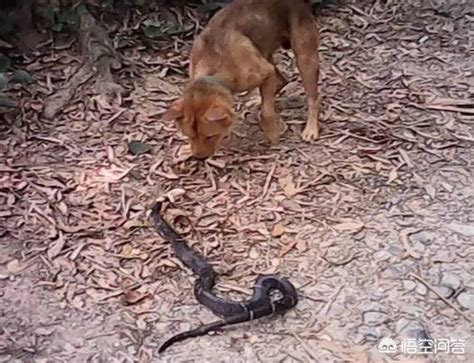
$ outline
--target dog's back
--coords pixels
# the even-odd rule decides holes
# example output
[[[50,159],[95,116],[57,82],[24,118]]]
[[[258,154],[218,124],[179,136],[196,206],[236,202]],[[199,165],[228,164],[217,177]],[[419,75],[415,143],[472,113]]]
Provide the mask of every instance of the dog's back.
[[[228,42],[228,37],[234,30],[247,37],[252,41],[262,54],[268,57],[280,46],[289,47],[290,31],[291,22],[303,13],[307,15],[310,10],[310,0],[235,0],[216,14],[209,22],[206,28],[200,36],[204,43],[211,43],[222,42],[222,45],[231,46]]]

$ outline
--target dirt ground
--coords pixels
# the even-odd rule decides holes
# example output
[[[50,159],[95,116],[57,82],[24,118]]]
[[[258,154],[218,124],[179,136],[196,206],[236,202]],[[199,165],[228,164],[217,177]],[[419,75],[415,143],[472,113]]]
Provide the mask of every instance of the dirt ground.
[[[99,96],[88,97],[86,87],[77,94],[74,103],[52,122],[41,118],[44,98],[65,82],[81,62],[74,47],[56,47],[57,38],[23,60],[36,81],[28,90],[19,87],[11,93],[21,104],[21,110],[2,110],[0,145],[0,362],[474,362],[474,277],[474,78],[472,26],[474,7],[468,0],[396,1],[350,1],[327,5],[320,10],[321,46],[322,136],[311,145],[300,139],[306,113],[305,97],[291,52],[278,53],[279,66],[292,80],[278,100],[278,109],[287,129],[278,146],[270,148],[257,124],[259,96],[255,91],[237,98],[241,122],[218,155],[204,164],[188,158],[184,137],[159,117],[170,100],[177,96],[186,77],[187,57],[194,34],[204,24],[206,13],[196,8],[180,7],[158,16],[175,16],[187,31],[171,37],[146,42],[137,23],[144,17],[135,11],[123,19],[104,19],[115,39],[120,39],[125,66],[117,73],[130,94],[110,106]],[[194,276],[175,258],[171,249],[149,226],[146,214],[152,202],[161,195],[170,198],[165,214],[213,264],[220,274],[218,292],[233,298],[246,298],[258,273],[278,272],[290,278],[301,295],[296,309],[281,317],[272,317],[174,345],[160,356],[156,348],[173,334],[216,318],[193,299]],[[392,337],[399,345],[408,339],[464,339],[465,354],[385,354],[376,349],[381,338]]]

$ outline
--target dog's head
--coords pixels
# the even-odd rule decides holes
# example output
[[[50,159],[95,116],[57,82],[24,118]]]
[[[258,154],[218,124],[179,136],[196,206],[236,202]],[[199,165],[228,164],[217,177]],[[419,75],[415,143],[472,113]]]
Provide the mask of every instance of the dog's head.
[[[182,97],[172,103],[163,116],[164,120],[175,120],[178,127],[189,139],[193,156],[200,158],[206,158],[212,156],[218,148],[223,140],[230,132],[235,120],[235,115],[233,111],[233,98],[231,93],[228,89],[221,85],[202,80],[198,80],[191,83],[185,91]]]

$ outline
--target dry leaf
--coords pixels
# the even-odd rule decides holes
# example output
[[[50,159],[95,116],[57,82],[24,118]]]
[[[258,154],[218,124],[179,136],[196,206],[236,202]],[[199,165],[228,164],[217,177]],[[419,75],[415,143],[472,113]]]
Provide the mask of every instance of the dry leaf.
[[[287,196],[291,198],[292,197],[297,194],[297,190],[291,174],[279,179],[279,181],[280,185]]]
[[[57,239],[53,241],[49,248],[47,252],[48,258],[52,260],[53,259],[59,255],[63,249],[66,243],[66,240],[65,240],[61,231],[59,231],[59,235]]]
[[[364,227],[364,223],[363,223],[359,221],[347,221],[333,226],[336,230],[341,231],[349,231],[356,232],[360,230]]]
[[[391,183],[398,178],[397,168],[393,168],[390,172],[388,177],[387,184],[389,184]]]
[[[279,252],[277,255],[280,258],[287,254],[287,253],[295,247],[298,241],[299,240],[295,239],[294,240],[284,246],[283,247]]]
[[[173,203],[175,203],[177,198],[184,195],[187,192],[183,189],[178,188],[171,190],[167,193],[167,198]]]
[[[271,233],[272,237],[276,238],[280,237],[285,233],[285,229],[284,226],[278,223],[279,224],[274,225],[274,226]]]
[[[424,186],[424,188],[428,195],[433,199],[435,199],[436,194],[436,190],[432,185],[428,184]]]
[[[222,160],[208,159],[207,158],[206,163],[217,168],[218,168],[222,169],[225,168],[225,161]]]
[[[257,249],[253,246],[253,248],[252,246],[249,253],[249,257],[252,259],[258,259],[259,257],[259,253]]]
[[[136,291],[130,290],[124,293],[122,297],[122,302],[126,305],[133,305],[138,303],[150,296],[150,292],[141,293]]]

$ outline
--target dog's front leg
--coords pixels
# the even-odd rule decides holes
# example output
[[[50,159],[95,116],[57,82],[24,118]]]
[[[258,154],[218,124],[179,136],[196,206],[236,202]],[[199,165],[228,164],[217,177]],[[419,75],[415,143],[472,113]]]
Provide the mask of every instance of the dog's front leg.
[[[306,126],[302,134],[303,140],[308,141],[316,140],[319,136],[319,94],[318,89],[319,67],[318,47],[319,41],[318,28],[312,17],[311,13],[302,13],[299,17],[295,17],[292,23],[291,35],[292,45],[296,58],[297,65],[300,73],[307,98],[308,108],[308,113]]]
[[[272,70],[268,72],[268,74],[260,86],[260,90],[262,101],[261,126],[265,134],[271,143],[274,145],[278,143],[281,129],[278,117],[275,110],[275,95],[277,88],[277,74],[274,67],[272,65]]]

